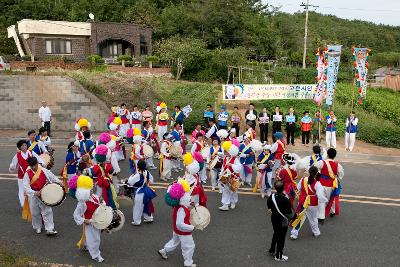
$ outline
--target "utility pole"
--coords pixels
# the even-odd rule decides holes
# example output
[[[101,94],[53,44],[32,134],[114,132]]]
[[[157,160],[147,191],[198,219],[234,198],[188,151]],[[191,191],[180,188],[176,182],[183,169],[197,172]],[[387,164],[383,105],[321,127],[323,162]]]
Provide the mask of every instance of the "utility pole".
[[[306,16],[305,21],[305,25],[304,42],[304,46],[303,57],[302,68],[305,69],[306,67],[306,60],[307,44],[308,26],[308,17],[309,7],[313,7],[317,8],[319,6],[311,5],[309,4],[309,0],[306,0],[306,4],[303,3],[299,6],[303,6],[305,10]]]

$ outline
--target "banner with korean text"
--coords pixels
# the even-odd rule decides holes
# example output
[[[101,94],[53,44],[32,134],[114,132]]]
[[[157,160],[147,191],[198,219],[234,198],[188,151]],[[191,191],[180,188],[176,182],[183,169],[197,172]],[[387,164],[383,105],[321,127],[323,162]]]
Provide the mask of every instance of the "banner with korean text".
[[[316,89],[316,84],[226,84],[222,85],[224,100],[252,100],[285,99],[308,99],[312,100],[314,96]]]

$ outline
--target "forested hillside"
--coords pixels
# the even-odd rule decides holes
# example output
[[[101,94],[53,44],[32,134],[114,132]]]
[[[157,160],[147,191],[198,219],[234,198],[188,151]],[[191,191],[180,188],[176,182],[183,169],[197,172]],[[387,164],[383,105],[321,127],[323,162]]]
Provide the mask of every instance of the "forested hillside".
[[[17,52],[12,40],[7,39],[6,28],[22,19],[40,19],[78,21],[86,21],[90,12],[94,14],[97,20],[104,21],[129,22],[150,25],[154,30],[155,45],[159,40],[178,35],[185,37],[200,39],[206,43],[208,49],[222,48],[245,47],[250,54],[257,55],[266,55],[272,57],[288,57],[295,63],[301,59],[304,25],[304,14],[300,13],[292,15],[282,13],[265,3],[257,0],[110,0],[1,0],[0,5],[0,54],[13,54]],[[361,21],[352,21],[310,12],[309,54],[311,58],[315,47],[330,43],[340,43],[346,48],[356,45],[368,46],[375,52],[400,52],[400,27],[394,27],[379,25]]]

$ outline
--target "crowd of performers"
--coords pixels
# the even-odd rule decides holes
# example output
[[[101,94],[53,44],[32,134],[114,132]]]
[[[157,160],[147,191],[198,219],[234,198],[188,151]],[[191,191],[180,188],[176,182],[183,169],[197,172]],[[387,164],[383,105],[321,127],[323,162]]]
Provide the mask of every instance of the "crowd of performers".
[[[139,226],[143,223],[154,223],[154,206],[152,200],[157,196],[152,186],[155,179],[149,170],[156,169],[153,160],[159,160],[159,180],[169,182],[169,186],[165,198],[166,203],[173,207],[173,238],[158,252],[164,260],[180,243],[185,266],[195,266],[192,258],[195,246],[191,233],[195,229],[190,220],[190,210],[197,206],[207,207],[207,197],[204,185],[209,183],[212,190],[221,194],[221,204],[218,209],[225,212],[236,208],[239,200],[238,189],[242,186],[252,187],[253,192],[259,192],[261,198],[268,197],[268,208],[274,210],[280,198],[287,198],[290,204],[287,211],[278,219],[272,217],[273,224],[285,218],[292,229],[290,235],[291,239],[297,239],[303,224],[307,218],[315,237],[320,235],[319,224],[323,223],[326,217],[339,214],[339,196],[341,188],[340,181],[343,177],[343,167],[335,160],[336,152],[335,148],[323,149],[318,145],[313,146],[311,155],[303,158],[287,151],[283,133],[278,131],[274,133],[275,141],[271,144],[262,143],[257,139],[252,123],[247,123],[245,133],[237,137],[237,128],[218,127],[213,118],[208,119],[206,127],[198,124],[188,139],[183,132],[185,120],[190,113],[190,107],[183,111],[177,105],[172,115],[167,114],[167,105],[163,102],[157,104],[155,117],[148,106],[141,112],[136,105],[131,113],[124,104],[114,109],[107,123],[108,130],[93,138],[90,131],[90,122],[84,118],[78,119],[75,126],[76,134],[75,140],[68,144],[65,162],[59,178],[50,171],[43,155],[48,155],[52,144],[44,129],[39,130],[39,136],[33,131],[28,131],[28,140],[20,140],[17,144],[18,149],[10,165],[10,172],[18,172],[18,195],[22,209],[22,218],[32,221],[32,227],[39,235],[44,225],[47,235],[58,234],[54,227],[52,208],[42,202],[41,190],[48,184],[59,184],[78,202],[73,215],[76,224],[82,225],[82,236],[77,246],[88,250],[92,259],[100,262],[104,260],[99,250],[102,231],[95,227],[92,218],[93,214],[104,205],[119,211],[119,202],[128,197],[133,205],[132,225]],[[283,231],[275,231],[270,251],[279,262],[288,259],[282,254],[284,238]],[[129,178],[120,177],[120,167],[118,163],[122,160],[129,160],[131,174]],[[282,188],[281,192],[273,193],[273,186],[275,181],[280,181]],[[184,175],[178,179],[173,173],[183,171]],[[188,140],[191,139],[191,149],[186,151]],[[294,216],[288,215],[293,210]]]

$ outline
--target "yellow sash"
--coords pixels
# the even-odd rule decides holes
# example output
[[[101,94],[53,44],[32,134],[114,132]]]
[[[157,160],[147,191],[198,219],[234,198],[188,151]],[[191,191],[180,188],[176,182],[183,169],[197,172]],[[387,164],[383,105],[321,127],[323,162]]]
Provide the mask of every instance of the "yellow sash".
[[[178,111],[180,112],[176,113],[174,118],[175,120],[176,122],[176,120],[181,113],[183,111]]]
[[[311,154],[311,157],[313,161],[313,165],[316,165],[317,161],[317,159],[314,153],[312,156]]]
[[[39,142],[36,141],[32,142],[32,143],[28,149],[28,150],[32,151],[34,148],[38,143]]]
[[[22,219],[27,221],[30,222],[31,220],[31,212],[30,210],[28,197],[25,193],[24,203],[22,211]],[[31,180],[30,182],[30,186],[31,185],[36,182],[40,175],[42,171],[42,169],[40,165],[38,165],[38,168]]]
[[[258,183],[260,182],[259,179],[261,178],[257,177],[260,175],[258,173],[259,169],[257,164],[256,166],[256,172],[257,170],[256,176],[256,180],[255,184],[253,188],[253,191],[254,193],[257,192],[258,188]],[[265,155],[263,159],[259,162],[257,163],[264,164],[267,159],[269,158],[270,154],[269,152],[267,155]],[[261,183],[260,186],[261,188]]]
[[[329,176],[333,181],[333,188],[338,188],[338,183],[337,176],[334,174],[331,166],[328,162],[329,162],[328,160],[324,160],[325,163],[327,167]]]
[[[291,224],[292,227],[294,228],[298,225],[300,224],[300,228],[302,226],[306,213],[307,207],[309,206],[310,202],[310,197],[308,189],[308,179],[305,179],[308,177],[304,177],[302,181],[302,187],[304,188],[307,195],[305,200],[303,204],[303,209],[297,217]]]
[[[212,155],[211,156],[211,160],[213,160],[217,154],[220,148],[220,146],[217,147],[219,148],[215,148],[214,146],[214,151]]]

